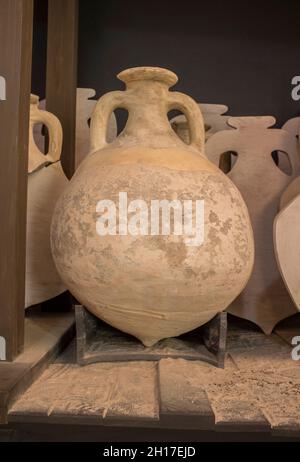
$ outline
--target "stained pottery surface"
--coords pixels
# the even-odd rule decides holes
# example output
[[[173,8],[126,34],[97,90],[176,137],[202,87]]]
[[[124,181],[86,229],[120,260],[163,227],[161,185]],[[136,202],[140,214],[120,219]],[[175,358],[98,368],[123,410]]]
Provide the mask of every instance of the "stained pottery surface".
[[[275,251],[279,268],[287,288],[297,308],[300,312],[300,238],[300,195],[297,195],[277,216],[274,223],[274,241]]]
[[[259,325],[268,335],[279,321],[295,312],[295,308],[283,282],[276,263],[273,246],[273,224],[278,208],[279,201],[282,193],[293,178],[282,172],[274,163],[271,156],[272,151],[279,150],[288,153],[294,176],[299,170],[296,138],[284,130],[268,128],[275,124],[274,117],[241,117],[229,119],[229,124],[237,130],[219,132],[209,139],[206,145],[206,153],[209,159],[218,165],[220,157],[224,152],[233,151],[238,154],[237,161],[227,176],[233,181],[240,191],[248,207],[255,237],[255,261],[253,273],[246,287],[239,297],[228,308],[228,312],[252,321]]]
[[[89,152],[90,144],[89,121],[91,117],[97,101],[91,98],[95,97],[96,93],[94,89],[82,88],[77,88],[76,113],[76,148],[75,157],[76,167],[78,166]],[[107,141],[110,142],[116,138],[117,134],[117,125],[115,116],[112,113],[110,119],[108,126],[107,133]]]
[[[253,262],[253,237],[247,209],[238,190],[228,178],[202,155],[204,143],[204,128],[200,109],[192,99],[178,92],[169,92],[169,86],[177,82],[176,74],[160,68],[135,68],[123,72],[117,76],[127,84],[127,90],[107,93],[98,102],[91,121],[91,139],[92,153],[82,162],[58,203],[53,218],[51,235],[53,256],[63,281],[76,298],[94,314],[113,326],[136,337],[149,347],[162,338],[177,336],[202,325],[228,306],[244,287],[251,273]],[[143,199],[150,208],[150,201],[156,199],[204,200],[204,243],[199,246],[187,246],[186,235],[113,235],[99,236],[96,231],[97,212],[96,207],[99,200],[113,200],[118,208],[119,192],[127,192],[128,200]],[[104,140],[110,113],[118,107],[128,108],[129,116],[126,127],[114,142],[109,144]],[[182,142],[172,129],[166,115],[172,108],[183,111],[190,124],[191,142],[189,146]]]
[[[56,269],[52,257],[50,245],[50,230],[53,211],[57,201],[60,195],[65,188],[68,182],[63,172],[60,162],[55,162],[49,163],[53,158],[51,152],[46,156],[37,149],[37,146],[32,144],[32,131],[33,125],[31,120],[30,128],[29,157],[29,165],[33,168],[34,164],[37,168],[28,175],[27,220],[26,257],[26,276],[25,299],[25,307],[37,304],[54,297],[66,290]],[[49,143],[50,148],[55,145],[56,156],[60,158],[62,138],[60,122],[53,115],[40,110],[38,112],[34,110],[34,122],[41,122],[47,124],[50,136]],[[47,158],[46,167],[43,162],[43,158]],[[55,133],[55,141],[50,137]]]

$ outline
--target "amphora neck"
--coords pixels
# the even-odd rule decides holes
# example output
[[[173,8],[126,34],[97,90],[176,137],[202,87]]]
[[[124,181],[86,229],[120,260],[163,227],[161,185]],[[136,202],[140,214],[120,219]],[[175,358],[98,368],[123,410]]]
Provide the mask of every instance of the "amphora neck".
[[[174,132],[168,120],[169,102],[169,88],[177,82],[177,76],[172,72],[164,69],[156,68],[134,68],[121,72],[118,76],[119,79],[125,82],[126,86],[127,101],[126,108],[128,111],[128,120],[122,136],[133,137],[141,142],[153,137],[158,137],[158,139],[167,138],[180,143],[180,141]]]

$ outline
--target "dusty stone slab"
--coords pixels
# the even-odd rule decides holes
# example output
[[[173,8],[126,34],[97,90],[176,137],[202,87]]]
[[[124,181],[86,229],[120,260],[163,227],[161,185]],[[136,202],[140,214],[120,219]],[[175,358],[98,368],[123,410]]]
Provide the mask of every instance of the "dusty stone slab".
[[[291,349],[284,339],[275,334],[270,335],[266,335],[262,332],[257,330],[253,324],[247,323],[238,323],[237,326],[231,327],[228,334],[227,349],[230,356],[236,365],[240,370],[276,370],[290,368],[294,366],[295,364],[291,356]]]
[[[154,363],[133,362],[120,364],[116,363],[95,364],[83,367],[73,364],[52,364],[39,379],[35,382],[10,411],[11,416],[19,415],[56,417],[69,416],[88,416],[93,417],[100,421],[114,419],[155,420],[159,418],[158,402],[156,392],[156,371]]]
[[[160,363],[148,362],[115,363],[95,364],[83,367],[67,362],[70,358],[74,360],[74,345],[53,364],[45,372],[14,405],[9,416],[10,422],[43,422],[79,424],[138,426],[165,428],[191,428],[221,431],[258,431],[300,437],[300,363],[291,360],[289,345],[275,335],[268,337],[256,330],[255,336],[249,326],[242,328],[235,326],[229,328],[229,341],[233,338],[224,370],[200,361],[189,361],[182,359],[162,359]]]
[[[295,363],[292,359],[291,354],[291,349],[287,346],[283,347],[275,346],[274,347],[254,348],[244,349],[244,348],[232,350],[229,353],[234,362],[240,370],[253,370],[251,371],[267,370],[274,371],[294,367]]]
[[[212,407],[216,417],[216,425],[222,427],[229,427],[237,429],[243,427],[247,427],[258,430],[276,429],[289,428],[293,431],[300,431],[299,422],[299,399],[300,395],[299,390],[299,384],[289,383],[288,378],[282,377],[280,381],[274,372],[254,372],[238,371],[231,377],[218,383],[215,381],[209,388],[208,395],[211,401]]]
[[[249,326],[249,324],[243,325],[242,323],[242,327],[238,328],[230,326],[228,333],[227,344],[227,352],[236,349],[246,349],[253,348],[257,349],[266,348],[273,348],[277,346],[285,346],[285,342],[276,335],[266,335],[261,331],[257,330],[254,325]]]
[[[224,377],[220,382],[217,377],[212,383],[207,385],[207,391],[215,416],[216,428],[239,431],[247,431],[261,431],[270,429],[268,421],[258,405],[246,382],[245,382],[238,372],[229,377]]]
[[[165,392],[162,384],[160,387],[162,395],[162,410],[176,412],[182,411],[196,413],[198,409],[199,420],[208,416],[207,411],[209,404],[209,418],[214,420],[215,424],[225,426],[234,425],[237,427],[246,426],[250,427],[263,426],[268,427],[268,423],[259,408],[256,407],[254,401],[247,388],[247,384],[241,382],[239,378],[239,372],[234,364],[229,358],[226,363],[226,369],[222,370],[208,364],[197,362],[191,362],[183,360],[166,360],[161,362],[160,369],[160,375],[171,390],[173,380],[173,393],[169,394],[167,386],[165,384]],[[208,401],[208,405],[203,401],[204,395]]]
[[[292,433],[298,432],[300,436],[300,369],[298,365],[298,368],[283,370],[279,373],[267,371],[261,372],[255,376],[252,373],[252,380],[248,372],[248,382],[253,394],[256,395],[257,404],[270,423],[272,430],[285,433],[289,432]]]
[[[188,361],[180,360],[164,359],[159,362],[159,378],[160,400],[160,414],[161,418],[164,422],[174,426],[185,418],[185,425],[193,427],[200,427],[209,428],[214,425],[214,415],[205,390],[198,383],[197,386],[189,381],[189,374],[185,374],[185,363]],[[200,362],[189,361],[190,370],[194,370]]]

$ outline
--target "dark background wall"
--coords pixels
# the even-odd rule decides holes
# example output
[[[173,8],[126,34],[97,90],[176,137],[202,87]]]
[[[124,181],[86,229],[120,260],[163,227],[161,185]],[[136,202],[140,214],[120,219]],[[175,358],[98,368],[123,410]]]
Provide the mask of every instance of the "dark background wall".
[[[231,115],[274,115],[280,125],[289,118],[300,115],[300,103],[291,99],[291,78],[300,74],[300,2],[276,0],[245,1],[227,0],[200,1],[184,0],[180,1],[154,0],[80,0],[78,86],[95,88],[98,96],[110,90],[123,88],[123,84],[114,77],[119,71],[132,66],[149,65],[166,67],[177,73],[180,79],[175,89],[189,94],[199,102],[228,104]],[[36,0],[33,66],[33,91],[44,97],[46,42],[46,0]]]

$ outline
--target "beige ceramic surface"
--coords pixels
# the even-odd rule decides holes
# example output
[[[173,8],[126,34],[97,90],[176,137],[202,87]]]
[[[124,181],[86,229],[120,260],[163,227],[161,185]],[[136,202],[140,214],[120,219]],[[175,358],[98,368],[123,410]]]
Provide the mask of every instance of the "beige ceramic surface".
[[[237,130],[219,132],[209,139],[206,145],[206,153],[208,158],[218,165],[221,153],[232,151],[237,152],[238,158],[228,176],[240,190],[249,210],[255,238],[255,261],[253,273],[245,289],[227,310],[231,313],[257,323],[268,335],[279,321],[295,312],[295,308],[285,287],[276,264],[273,245],[273,224],[278,208],[280,198],[282,193],[293,178],[282,172],[275,164],[271,156],[271,152],[280,150],[288,154],[294,173],[299,170],[296,138],[286,131],[281,129],[269,129],[275,122],[274,117],[242,117],[229,119],[229,124]]]
[[[297,196],[300,192],[300,176],[296,177],[288,186],[284,192],[281,198],[280,203],[280,209],[282,209]],[[298,151],[298,157],[300,162],[300,144],[299,140],[300,132],[300,117],[296,117],[287,121],[282,128],[290,132],[293,136],[297,137]]]
[[[77,168],[80,163],[86,156],[89,152],[90,144],[90,137],[89,122],[94,108],[97,102],[94,98],[96,94],[95,89],[83,88],[77,88],[76,99],[76,134],[75,157],[75,167]],[[39,151],[43,152],[44,150],[45,138],[41,132],[41,125],[33,124],[33,131],[35,143]],[[109,143],[117,137],[117,122],[114,114],[112,114],[107,129],[107,139]],[[42,100],[39,104],[39,109],[42,110],[46,108],[46,101]],[[43,162],[45,162],[45,158],[42,158]],[[37,159],[40,159],[39,155]],[[34,99],[32,99],[33,103]]]
[[[300,312],[300,238],[300,195],[298,194],[277,216],[274,223],[274,240],[275,252],[277,259],[278,265],[287,288],[297,308]]]
[[[228,130],[232,128],[226,123],[230,116],[226,115],[228,108],[226,105],[218,104],[199,104],[200,109],[202,113],[205,125],[205,136],[206,140],[208,139],[215,133],[222,130]],[[187,143],[189,143],[189,135],[188,124],[185,115],[180,115],[173,118],[170,122],[173,128],[180,138]]]
[[[76,115],[76,150],[75,157],[76,169],[89,152],[90,142],[89,123],[92,113],[97,101],[91,98],[95,97],[96,93],[94,89],[82,88],[77,88]],[[115,116],[112,113],[110,119],[108,126],[107,133],[107,139],[109,143],[117,137],[117,125]]]
[[[300,117],[294,117],[296,118],[289,119],[282,127],[282,128],[290,133],[295,136],[299,135],[300,125]]]
[[[25,300],[25,307],[37,304],[54,297],[66,290],[58,274],[53,261],[50,246],[50,227],[54,208],[58,198],[68,183],[59,161],[48,164],[53,159],[60,159],[62,136],[61,126],[57,118],[48,113],[42,114],[46,111],[35,110],[31,112],[29,155],[29,165],[35,165],[35,170],[28,174],[27,226],[26,253],[26,277]],[[54,133],[55,141],[55,157],[50,154],[46,157],[42,152],[38,151],[37,146],[32,144],[32,135],[33,123],[43,123],[47,125],[50,134],[49,145],[53,147],[54,143],[51,137]],[[46,166],[44,165],[43,158],[47,157]]]
[[[35,95],[31,95],[30,106],[30,118],[29,141],[28,173],[30,173],[41,167],[50,163],[56,162],[60,159],[62,142],[62,130],[61,125],[57,118],[52,114],[39,108],[39,98]],[[45,155],[37,145],[34,138],[34,127],[38,124],[42,124],[47,127],[49,135],[49,149],[47,154]]]
[[[43,133],[43,125],[42,123],[40,124],[34,124],[33,127],[33,135],[36,146],[40,152],[44,153],[45,151],[45,137]],[[46,103],[45,99],[39,101],[38,105],[38,109],[41,110],[46,110]],[[31,95],[31,99],[34,104],[34,98],[32,100],[32,96],[35,97],[33,96],[35,95]]]
[[[299,176],[293,180],[288,186],[283,193],[280,200],[279,209],[282,210],[295,198],[300,194],[300,178]]]
[[[230,180],[202,154],[204,143],[204,127],[200,109],[190,97],[177,92],[170,92],[169,87],[177,82],[176,74],[160,68],[134,68],[121,73],[118,77],[126,83],[126,91],[109,92],[99,100],[94,111],[91,124],[91,152],[78,168],[67,189],[58,202],[52,222],[52,252],[60,274],[66,285],[79,301],[100,318],[121,330],[137,337],[146,345],[151,345],[163,338],[176,336],[203,324],[228,306],[244,287],[251,273],[253,262],[253,237],[247,209],[238,190]],[[143,199],[148,205],[152,199],[177,199],[204,200],[205,210],[204,243],[200,246],[186,246],[186,235],[109,235],[100,237],[96,231],[96,205],[100,199],[109,199],[118,203],[118,192],[127,192],[128,200]],[[105,134],[111,113],[119,107],[128,109],[129,117],[125,129],[113,143],[107,144]],[[168,111],[179,108],[185,115],[190,125],[191,145],[186,145],[173,131],[167,117]]]

